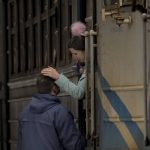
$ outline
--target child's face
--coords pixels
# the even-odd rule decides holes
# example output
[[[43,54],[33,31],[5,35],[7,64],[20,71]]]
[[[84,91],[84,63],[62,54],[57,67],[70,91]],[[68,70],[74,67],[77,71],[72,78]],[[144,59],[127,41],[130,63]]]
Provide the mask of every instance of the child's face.
[[[84,62],[85,61],[84,58],[85,60],[85,55],[84,51],[78,50],[76,50],[72,48],[68,49],[70,50],[72,57],[72,58],[75,63],[80,62]]]

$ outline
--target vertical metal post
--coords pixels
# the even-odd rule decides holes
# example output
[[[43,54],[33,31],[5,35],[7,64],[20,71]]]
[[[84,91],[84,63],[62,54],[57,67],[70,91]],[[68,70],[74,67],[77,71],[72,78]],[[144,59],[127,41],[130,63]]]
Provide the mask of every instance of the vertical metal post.
[[[147,11],[146,18],[144,19],[145,23],[144,21],[145,34],[144,32],[145,36],[144,34],[145,40],[144,38],[145,42],[145,55],[147,62],[145,62],[146,72],[145,71],[146,77],[146,98],[147,98],[145,106],[146,108],[146,114],[147,112],[146,119],[146,129],[147,127],[146,132],[147,132],[146,135],[146,140],[145,142],[146,146],[150,146],[150,90],[149,92],[150,86],[150,68],[149,70],[150,64],[150,53],[149,51],[150,45],[148,40],[150,39],[150,33],[148,32],[150,28],[150,24],[149,20],[147,22],[147,18],[148,19],[150,19],[150,11],[149,7],[150,5],[150,1],[146,1],[146,5]]]
[[[7,71],[6,67],[7,69],[6,52],[6,46],[5,41],[6,43],[5,34],[6,34],[5,29],[5,5],[6,1],[0,0],[0,80],[1,84],[0,93],[0,102],[1,100],[0,104],[2,105],[0,112],[1,110],[1,125],[0,127],[2,132],[1,132],[2,134],[0,135],[1,137],[1,146],[0,148],[3,150],[7,150],[7,121],[6,106],[6,102],[7,96],[6,98],[7,93],[6,95],[7,89],[6,91],[7,78],[8,74]]]
[[[119,0],[119,6],[121,7],[123,5],[123,1],[121,0]]]
[[[144,69],[144,75],[145,81],[144,85],[145,89],[145,144],[148,145],[150,144],[149,133],[148,134],[149,130],[149,114],[148,116],[149,112],[148,99],[149,98],[148,95],[148,88],[149,84],[148,77],[149,79],[148,75],[149,77],[148,72],[148,53],[147,38],[148,38],[147,33],[147,21],[143,22],[143,30],[144,36],[143,34],[144,40],[143,38],[144,44],[144,58],[145,56],[144,61],[144,67],[143,65]]]
[[[86,77],[86,138],[90,137],[89,136],[89,101],[88,103],[89,99],[89,79],[88,81],[89,77],[89,45],[88,47],[89,43],[89,33],[87,30],[85,33],[85,63]]]
[[[92,30],[90,30],[90,63],[91,61],[90,65],[91,64],[90,68],[90,72],[91,88],[91,136],[93,136],[95,132],[95,104],[94,100],[95,94],[95,69],[94,65],[95,67],[94,60],[94,45],[93,40],[94,42],[94,37],[92,37],[98,34],[94,31]]]

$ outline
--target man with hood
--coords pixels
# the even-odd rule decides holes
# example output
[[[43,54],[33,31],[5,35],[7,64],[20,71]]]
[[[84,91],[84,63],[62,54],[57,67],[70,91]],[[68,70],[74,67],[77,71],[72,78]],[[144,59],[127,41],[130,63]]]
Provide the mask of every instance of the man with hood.
[[[18,150],[84,150],[85,144],[85,140],[82,136],[78,129],[77,129],[72,115],[70,111],[61,104],[60,101],[56,95],[58,94],[59,89],[55,83],[54,84],[54,80],[49,77],[41,75],[40,75],[37,80],[37,87],[38,93],[33,96],[31,101],[29,105],[25,108],[23,112],[21,113],[19,121],[19,133],[18,146]]]

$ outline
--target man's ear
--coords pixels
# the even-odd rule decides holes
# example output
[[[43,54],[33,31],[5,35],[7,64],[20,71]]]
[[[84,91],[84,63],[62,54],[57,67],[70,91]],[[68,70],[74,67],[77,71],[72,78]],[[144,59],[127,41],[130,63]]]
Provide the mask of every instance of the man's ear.
[[[57,96],[60,92],[60,88],[56,85],[55,86],[56,94]]]
[[[54,84],[52,88],[52,93],[56,95],[60,92],[60,90],[58,86]]]

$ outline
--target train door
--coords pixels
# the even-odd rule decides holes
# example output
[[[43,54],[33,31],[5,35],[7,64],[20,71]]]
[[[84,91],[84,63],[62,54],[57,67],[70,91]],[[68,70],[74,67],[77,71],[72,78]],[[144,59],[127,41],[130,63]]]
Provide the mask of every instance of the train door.
[[[97,107],[96,111],[100,113],[99,124],[98,122],[97,126],[100,130],[99,134],[100,150],[112,150],[121,149],[125,150],[130,149],[140,150],[148,149],[145,144],[145,140],[147,136],[148,131],[147,120],[147,104],[148,100],[147,95],[147,77],[149,81],[149,74],[147,76],[147,72],[150,68],[145,65],[150,63],[146,61],[150,58],[146,53],[150,51],[146,48],[146,34],[145,23],[143,20],[143,13],[146,13],[146,9],[145,1],[119,0],[104,0],[102,1],[97,1],[97,24],[98,28],[97,45],[97,72],[96,77],[97,101],[99,101],[99,110]]]

